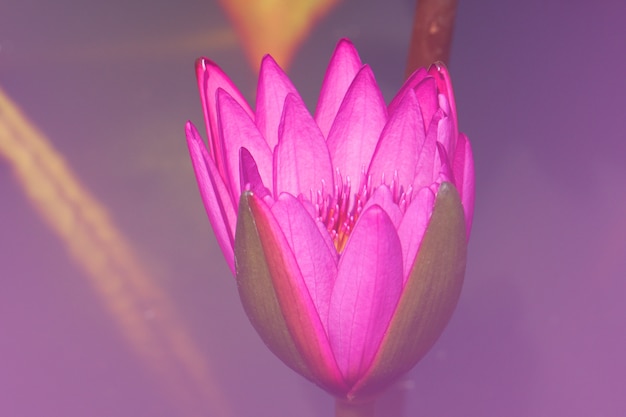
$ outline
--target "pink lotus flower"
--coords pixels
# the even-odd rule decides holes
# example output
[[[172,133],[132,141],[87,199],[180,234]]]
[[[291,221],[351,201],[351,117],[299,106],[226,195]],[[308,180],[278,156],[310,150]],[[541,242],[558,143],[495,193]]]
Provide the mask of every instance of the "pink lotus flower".
[[[186,131],[191,157],[207,213],[227,262],[236,276],[242,302],[252,323],[270,349],[290,367],[340,398],[355,399],[375,394],[417,363],[439,337],[456,306],[464,276],[467,241],[471,227],[474,193],[473,161],[468,139],[458,132],[455,104],[447,70],[441,64],[414,72],[387,107],[369,66],[362,64],[355,48],[347,39],[339,43],[327,70],[314,118],[310,114],[293,84],[269,55],[262,59],[255,112],[225,74],[207,58],[197,61],[197,72],[207,128],[209,151],[192,123],[187,124]]]

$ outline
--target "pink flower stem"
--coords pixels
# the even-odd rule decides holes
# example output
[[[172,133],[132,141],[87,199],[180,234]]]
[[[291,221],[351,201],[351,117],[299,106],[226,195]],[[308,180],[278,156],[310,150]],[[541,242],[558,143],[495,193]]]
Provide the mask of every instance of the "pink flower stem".
[[[373,400],[368,402],[363,402],[355,403],[339,399],[335,399],[335,417],[374,417],[374,406],[375,402]]]
[[[450,51],[456,11],[457,0],[417,0],[415,15],[407,63],[406,74],[407,78],[417,68],[430,66],[433,62],[442,61],[447,65],[449,60]]]

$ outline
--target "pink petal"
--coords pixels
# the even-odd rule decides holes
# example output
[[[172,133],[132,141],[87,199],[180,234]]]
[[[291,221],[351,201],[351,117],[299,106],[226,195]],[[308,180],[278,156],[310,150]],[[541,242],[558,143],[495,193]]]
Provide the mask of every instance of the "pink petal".
[[[326,333],[299,267],[298,262],[280,225],[268,206],[253,195],[249,199],[250,207],[258,232],[277,297],[287,325],[297,347],[312,373],[326,385],[339,388],[346,386],[339,370]]]
[[[414,71],[404,83],[396,95],[391,101],[388,107],[388,112],[390,116],[395,112],[399,104],[407,92],[414,89],[428,74],[425,68],[419,68],[415,71]]]
[[[334,189],[332,165],[326,142],[315,122],[299,97],[289,94],[286,99],[279,131],[279,141],[274,153],[274,195],[278,195],[282,192],[287,192],[295,196],[302,194],[308,198],[315,195],[325,185],[330,190]]]
[[[331,298],[328,327],[330,342],[339,367],[347,382],[351,384],[358,380],[368,369],[381,342],[399,299],[402,287],[402,248],[395,228],[391,220],[381,207],[374,205],[361,215],[349,240],[339,263],[339,270]]]
[[[448,114],[451,118],[454,124],[453,131],[458,133],[458,127],[456,107],[450,75],[445,65],[441,62],[437,62],[429,67],[428,73],[433,76],[437,84],[437,88],[440,93],[441,94],[445,95],[449,103],[450,109],[450,113]]]
[[[336,248],[328,230],[326,226],[322,221],[318,220],[319,213],[315,205],[307,198],[301,196],[297,198],[309,214],[315,221],[316,225],[328,248],[330,252],[332,252],[335,259],[335,263],[337,263],[339,254],[337,253]]]
[[[256,162],[250,153],[246,148],[240,148],[240,170],[241,188],[242,190],[247,189],[253,192],[253,194],[260,198],[264,199],[272,195],[264,185],[260,176]]]
[[[467,248],[463,210],[456,188],[449,183],[443,183],[439,189],[430,221],[414,265],[380,347],[372,365],[360,381],[355,384],[347,395],[349,398],[368,397],[376,394],[414,366],[434,344],[448,322],[457,303],[461,290],[465,268]]]
[[[384,184],[376,188],[374,192],[363,207],[362,211],[366,211],[371,205],[379,205],[389,216],[396,229],[398,228],[403,217],[403,213],[395,202],[393,195],[389,187]]]
[[[207,58],[201,58],[196,61],[196,73],[209,141],[210,153],[215,162],[220,173],[225,176],[225,164],[223,160],[223,151],[219,137],[219,133],[217,117],[217,90],[220,88],[229,93],[243,108],[250,118],[254,118],[254,114],[243,96],[238,89],[225,73],[217,65]]]
[[[455,151],[458,133],[455,129],[455,123],[449,115],[450,110],[448,101],[444,95],[439,95],[439,107],[443,112],[445,116],[439,123],[438,134],[438,142],[442,144],[446,150],[451,156]]]
[[[442,111],[438,110],[435,114],[427,132],[425,140],[421,150],[419,152],[418,161],[416,165],[415,177],[412,183],[412,189],[418,189],[430,185],[434,180],[435,176],[434,172],[435,168],[435,160],[437,157],[437,143],[439,122],[444,116]],[[439,161],[436,162],[440,165]]]
[[[344,180],[350,179],[357,186],[359,180],[369,165],[377,143],[387,119],[385,103],[370,67],[365,65],[359,72],[348,90],[329,133],[327,141],[334,169],[338,169]]]
[[[451,165],[449,159],[448,154],[445,148],[441,143],[438,142],[436,143],[437,147],[436,152],[435,165],[433,173],[435,180],[440,183],[444,181],[450,182],[454,183],[454,179]]]
[[[433,116],[439,107],[438,94],[435,80],[431,77],[426,77],[416,86],[414,90],[418,100],[423,117],[424,129],[427,130],[432,120]]]
[[[347,39],[341,39],[338,43],[328,66],[322,86],[315,114],[315,120],[319,126],[322,133],[325,138],[327,137],[339,108],[350,85],[360,69],[362,65],[360,58],[356,49],[352,43]]]
[[[288,77],[276,62],[270,55],[266,55],[263,59],[261,65],[257,89],[256,110],[256,123],[259,130],[267,142],[272,151],[278,142],[278,130],[285,101],[286,96],[290,93],[301,99],[296,89],[291,82]]]
[[[469,241],[473,217],[475,189],[474,167],[471,146],[469,141],[463,133],[459,133],[458,140],[453,165],[455,184],[460,195],[464,210],[466,223],[466,236]]]
[[[331,252],[315,222],[299,200],[289,194],[282,193],[272,208],[272,213],[280,226],[298,263],[302,277],[317,311],[325,331],[327,334],[327,324],[331,293],[337,274],[337,266],[334,248]],[[328,232],[324,231],[324,235],[328,236]]]
[[[218,89],[218,110],[221,138],[224,149],[228,182],[234,197],[233,204],[237,204],[241,193],[239,153],[241,148],[246,148],[255,160],[262,180],[264,184],[271,184],[272,176],[272,154],[265,141],[252,120],[238,102],[223,90]]]
[[[415,195],[413,200],[408,207],[398,229],[398,234],[402,245],[404,266],[404,279],[403,284],[405,283],[413,266],[417,254],[421,245],[422,239],[429,222],[434,207],[435,195],[428,187],[422,187]]]
[[[403,98],[398,107],[385,126],[382,133],[368,171],[375,183],[384,178],[388,185],[396,174],[400,184],[409,185],[414,177],[418,158],[418,151],[423,146],[425,135],[422,118],[417,99],[413,91],[409,91]]]
[[[433,174],[436,176],[439,172],[444,172],[450,180],[453,176],[452,169],[449,159],[449,155],[453,155],[454,150],[453,150],[456,145],[456,134],[452,131],[453,125],[452,121],[449,117],[445,116],[437,122],[437,156],[435,159]]]
[[[200,192],[206,211],[220,247],[233,274],[235,274],[234,259],[234,233],[236,222],[236,213],[235,208],[229,196],[229,191],[219,174],[217,168],[208,153],[205,145],[195,127],[191,122],[187,122],[186,127],[187,142],[193,166]]]

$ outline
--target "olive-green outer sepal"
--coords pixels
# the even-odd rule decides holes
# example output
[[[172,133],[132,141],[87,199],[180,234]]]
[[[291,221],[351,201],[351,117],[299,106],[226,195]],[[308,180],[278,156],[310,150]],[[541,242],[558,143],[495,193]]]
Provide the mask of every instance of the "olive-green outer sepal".
[[[349,399],[368,398],[386,387],[401,375],[409,370],[427,353],[439,337],[450,319],[459,299],[465,271],[467,247],[464,213],[459,194],[453,184],[445,182],[440,185],[436,198],[434,209],[414,264],[395,313],[372,365],[366,374],[355,386],[348,395]]]
[[[278,301],[272,281],[263,248],[249,203],[249,198],[253,198],[250,191],[242,193],[240,200],[237,221],[235,243],[235,255],[236,277],[240,298],[247,316],[263,341],[274,354],[292,369],[310,380],[316,381],[299,352],[289,331]]]

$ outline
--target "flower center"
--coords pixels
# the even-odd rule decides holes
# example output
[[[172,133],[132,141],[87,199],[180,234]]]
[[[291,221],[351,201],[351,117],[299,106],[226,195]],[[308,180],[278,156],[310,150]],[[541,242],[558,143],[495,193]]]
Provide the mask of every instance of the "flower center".
[[[337,169],[334,191],[327,192],[322,183],[322,189],[312,196],[311,200],[314,204],[317,214],[317,219],[324,224],[331,238],[338,253],[341,254],[345,248],[350,235],[367,202],[378,187],[372,187],[372,177],[363,173],[361,176],[360,183],[356,192],[352,193],[352,183],[349,177],[343,180]],[[392,202],[398,205],[403,214],[411,199],[412,191],[411,187],[405,192],[398,182],[397,173],[388,187],[391,193]],[[385,183],[385,179],[381,178],[381,185]]]
[[[341,253],[344,249],[350,234],[369,196],[368,191],[367,182],[363,176],[360,187],[357,192],[351,195],[352,184],[348,176],[344,182],[338,171],[335,189],[330,193],[326,193],[323,188],[317,193],[315,206],[318,214],[318,220],[323,223],[328,231],[338,253]]]

